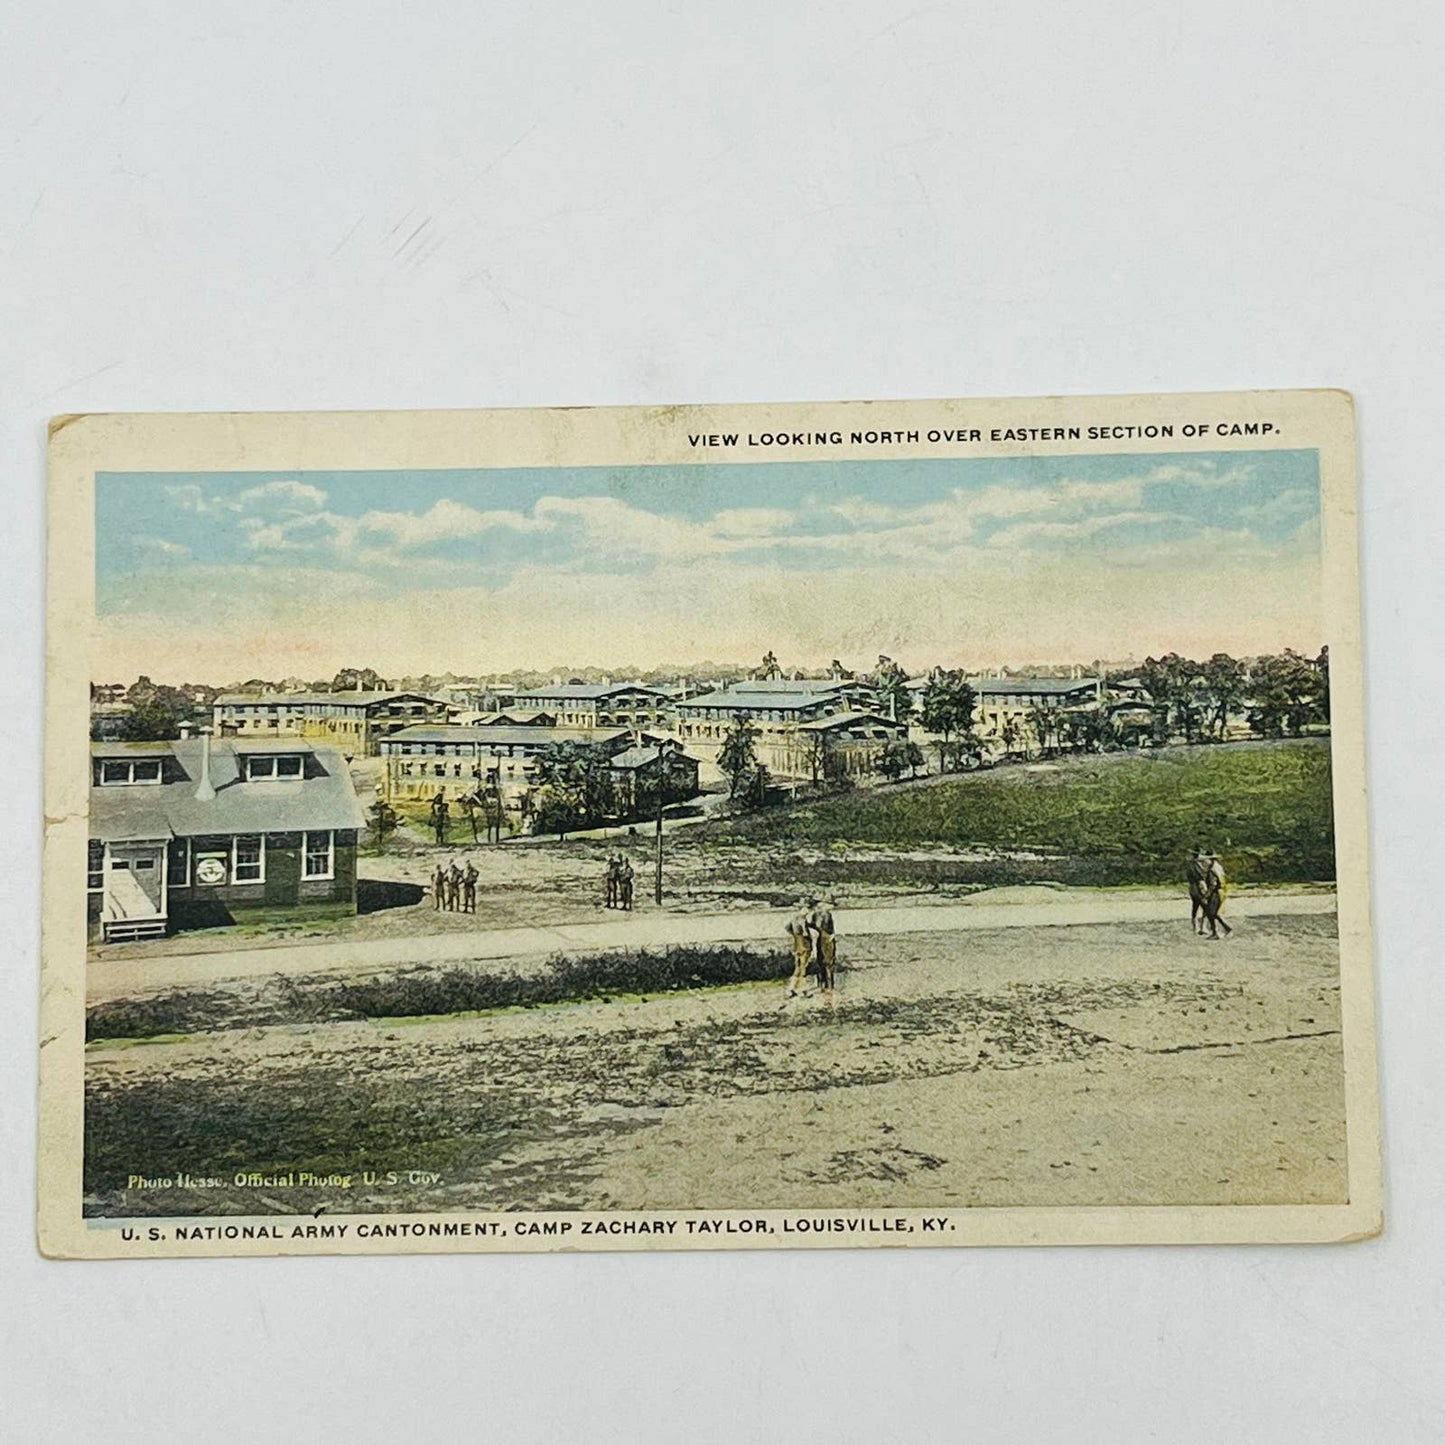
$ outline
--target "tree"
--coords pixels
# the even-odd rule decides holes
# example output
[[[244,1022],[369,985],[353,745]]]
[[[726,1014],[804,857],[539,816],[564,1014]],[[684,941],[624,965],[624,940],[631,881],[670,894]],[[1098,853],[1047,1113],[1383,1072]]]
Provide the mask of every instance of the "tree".
[[[118,730],[122,739],[132,741],[170,740],[179,737],[181,723],[194,721],[195,707],[193,699],[182,690],[171,686],[154,684],[148,676],[143,675],[125,692],[129,711],[120,722]]]
[[[1323,672],[1316,660],[1307,659],[1289,648],[1281,654],[1256,658],[1249,671],[1247,719],[1252,730],[1261,737],[1299,736],[1308,724],[1328,721],[1328,661]]]
[[[534,759],[533,772],[542,789],[538,804],[538,819],[547,811],[548,816],[570,820],[566,829],[537,825],[536,832],[565,831],[602,822],[612,814],[615,804],[615,791],[608,753],[599,744],[566,742],[545,744]]]
[[[757,809],[766,806],[772,776],[766,766],[759,763],[750,769],[739,792],[740,799],[744,806],[750,809]]]
[[[1247,674],[1243,664],[1228,654],[1220,652],[1213,655],[1200,669],[1201,679],[1206,697],[1206,727],[1212,731],[1217,739],[1222,741],[1226,734],[1230,716],[1239,712],[1244,703],[1247,687]]]
[[[913,697],[908,685],[908,675],[902,667],[886,655],[880,655],[876,666],[868,681],[878,696],[883,710],[890,718],[905,723],[913,710]]]
[[[458,803],[469,823],[474,843],[479,842],[478,813],[480,800],[476,795],[469,793],[458,799]]]
[[[1317,678],[1317,703],[1322,721],[1328,724],[1331,718],[1330,685],[1330,667],[1329,646],[1325,644],[1313,663]]]
[[[372,669],[342,668],[333,678],[328,690],[333,692],[356,691],[377,691],[386,689],[386,680]]]
[[[1061,709],[1041,704],[1036,704],[1028,709],[1026,716],[1027,723],[1043,755],[1056,751],[1061,737],[1062,726]]]
[[[1006,716],[1000,725],[999,736],[1006,758],[1014,755],[1021,739],[1021,729],[1016,719],[1012,716]]]
[[[1059,721],[1061,742],[1077,751],[1101,752],[1113,739],[1113,728],[1108,711],[1099,704],[1064,710]]]
[[[394,808],[384,799],[379,798],[368,811],[371,826],[376,846],[381,849],[386,839],[398,827],[398,816]]]
[[[718,766],[729,780],[730,796],[736,798],[744,781],[757,765],[756,750],[757,730],[745,713],[739,713],[730,726],[719,751]]]
[[[941,736],[942,742],[939,748],[940,770],[946,769],[951,739],[964,740],[972,735],[976,695],[962,670],[936,669],[928,677],[922,696],[921,722],[926,730]]]
[[[1149,700],[1149,706],[1153,716],[1153,733],[1156,742],[1167,742],[1170,734],[1170,720],[1178,686],[1178,673],[1173,663],[1175,654],[1162,659],[1148,658],[1139,670],[1139,680]]]
[[[889,741],[883,748],[877,764],[878,770],[891,782],[896,782],[905,771],[915,771],[923,760],[921,751],[917,745],[902,738],[898,738]]]

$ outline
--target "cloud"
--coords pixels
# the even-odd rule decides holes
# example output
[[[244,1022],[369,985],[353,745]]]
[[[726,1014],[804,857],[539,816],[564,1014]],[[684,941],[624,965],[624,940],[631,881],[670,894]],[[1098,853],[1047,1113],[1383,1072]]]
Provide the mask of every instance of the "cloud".
[[[164,492],[167,498],[178,511],[205,516],[239,513],[241,508],[237,499],[225,496],[209,496],[198,484],[181,484],[165,487]]]
[[[757,507],[722,510],[713,516],[710,526],[714,534],[721,538],[765,538],[783,533],[796,524],[797,513],[782,509]]]
[[[242,491],[236,499],[241,511],[269,510],[286,514],[310,511],[324,507],[327,501],[327,492],[311,484],[282,479],[273,481]]]
[[[190,548],[167,539],[153,536],[135,536],[130,539],[130,544],[134,551],[142,557],[165,562],[173,562],[191,557]]]
[[[1133,511],[1085,518],[1070,522],[1024,522],[1001,529],[990,536],[986,545],[993,549],[1007,549],[1038,542],[1065,543],[1093,537],[1105,532],[1141,526],[1167,526],[1178,520],[1166,513]]]
[[[778,493],[790,506],[738,505],[682,516],[605,494],[538,496],[514,507],[486,508],[455,496],[346,514],[345,491],[285,478],[245,488],[228,501],[195,485],[166,488],[172,506],[191,517],[174,541],[138,540],[134,568],[113,580],[100,600],[106,634],[136,657],[148,648],[193,649],[199,677],[217,671],[260,675],[270,648],[281,670],[307,674],[362,657],[385,672],[448,667],[469,670],[537,665],[539,657],[581,665],[691,657],[748,658],[770,645],[800,664],[890,654],[911,665],[1089,658],[1174,649],[1256,651],[1289,643],[1318,645],[1318,493],[1287,478],[1252,488],[1249,462],[1185,460],[1096,479],[1060,471],[991,469],[989,484],[889,493],[887,472],[857,495]],[[173,567],[180,540],[227,565]],[[1198,597],[1228,598],[1229,607],[1198,612]],[[190,613],[224,626],[192,627]],[[948,482],[980,475],[960,466]]]

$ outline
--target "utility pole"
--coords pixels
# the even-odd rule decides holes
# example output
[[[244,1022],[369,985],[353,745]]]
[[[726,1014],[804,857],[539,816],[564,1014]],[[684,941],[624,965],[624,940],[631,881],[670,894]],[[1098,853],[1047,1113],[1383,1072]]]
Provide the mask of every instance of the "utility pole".
[[[655,887],[654,891],[655,903],[660,906],[663,899],[663,817],[665,801],[665,781],[666,775],[665,752],[666,745],[665,740],[658,743],[658,772],[657,789],[658,793],[655,842],[656,846],[655,867]]]

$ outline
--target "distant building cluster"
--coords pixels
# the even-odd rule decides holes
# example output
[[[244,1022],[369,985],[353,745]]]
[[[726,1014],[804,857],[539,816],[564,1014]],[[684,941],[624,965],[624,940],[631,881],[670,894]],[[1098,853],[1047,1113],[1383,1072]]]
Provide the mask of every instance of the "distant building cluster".
[[[532,827],[538,789],[566,759],[587,758],[588,780],[601,776],[612,818],[640,817],[719,785],[728,738],[745,729],[754,762],[784,786],[889,774],[890,761],[938,740],[928,729],[928,700],[940,674],[910,680],[899,671],[859,678],[836,666],[828,677],[788,677],[775,667],[732,679],[655,681],[447,682],[437,687],[363,686],[334,691],[260,687],[218,694],[211,689],[154,689],[145,678],[139,706],[193,704],[178,738],[153,742],[124,733],[137,716],[137,689],[108,683],[92,687],[92,776],[88,916],[96,941],[117,942],[260,914],[305,916],[356,910],[357,844],[372,812],[384,805],[487,807],[497,812],[498,836]],[[1077,672],[1072,676],[943,676],[972,688],[972,712],[960,729],[983,757],[1042,742],[1051,718],[1145,711],[1140,687]]]

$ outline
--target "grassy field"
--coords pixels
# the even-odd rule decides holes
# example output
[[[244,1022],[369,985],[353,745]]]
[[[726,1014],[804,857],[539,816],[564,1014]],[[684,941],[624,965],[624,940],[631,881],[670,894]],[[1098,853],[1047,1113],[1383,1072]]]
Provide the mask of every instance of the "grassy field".
[[[217,1030],[362,1019],[400,1019],[467,1014],[618,997],[640,998],[695,989],[725,987],[780,978],[785,969],[777,948],[720,945],[632,949],[552,958],[537,972],[521,973],[419,966],[376,978],[356,980],[278,976],[261,980],[243,996],[233,988],[180,990],[154,997],[94,1004],[87,1012],[86,1035],[88,1042],[180,1037]]]
[[[1237,882],[1293,882],[1334,879],[1330,751],[1326,740],[1291,743],[1184,749],[1061,760],[1047,769],[1004,768],[918,786],[845,794],[788,810],[731,821],[712,835],[723,841],[799,846],[858,845],[906,848],[938,844],[1051,855],[1022,870],[1012,861],[995,882],[1036,877],[1099,885],[1177,881],[1184,858],[1197,843],[1218,852],[1230,877]]]

